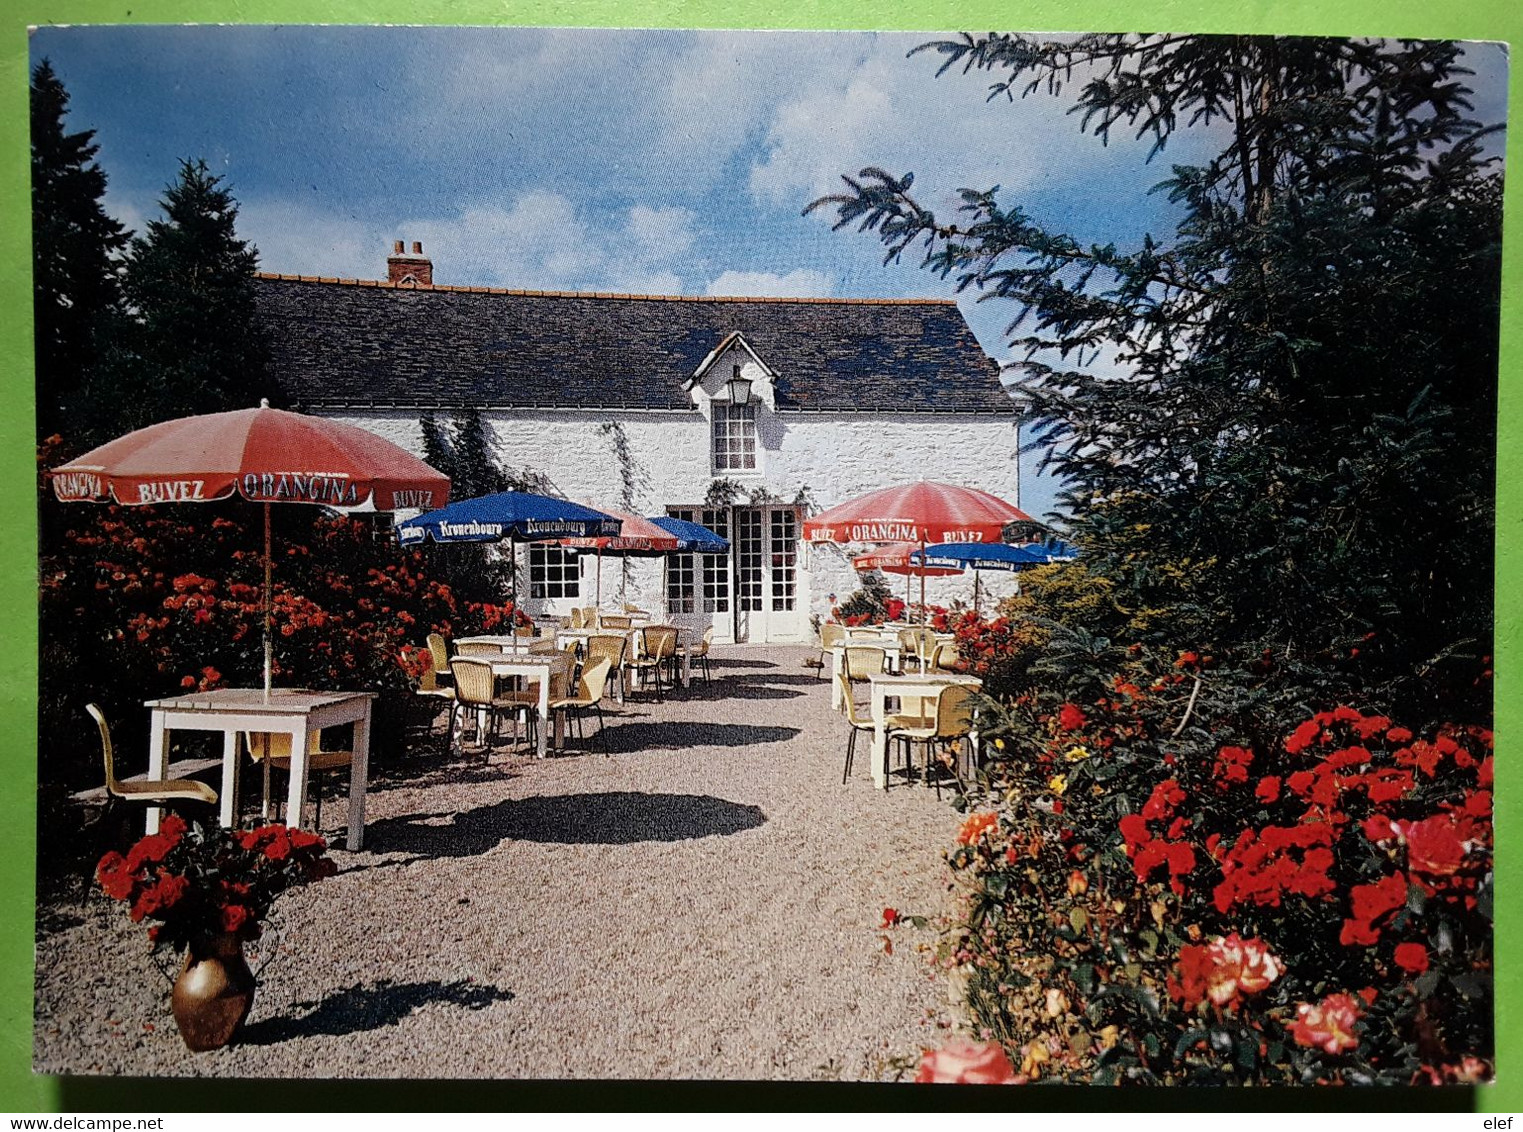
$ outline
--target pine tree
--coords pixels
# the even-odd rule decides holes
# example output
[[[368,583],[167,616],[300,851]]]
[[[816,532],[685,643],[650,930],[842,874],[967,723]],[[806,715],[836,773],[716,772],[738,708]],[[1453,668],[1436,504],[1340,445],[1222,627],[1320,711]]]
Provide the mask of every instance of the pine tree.
[[[64,127],[70,97],[46,58],[32,72],[30,95],[34,304],[38,438],[61,432],[74,433],[80,428],[78,396],[89,372],[95,367],[106,325],[119,306],[118,258],[128,239],[123,227],[105,212],[102,203],[108,177],[93,160],[98,152],[93,129],[69,134]]]
[[[1501,183],[1486,152],[1488,127],[1469,118],[1462,48],[1451,43],[1187,36],[1087,36],[1061,43],[995,34],[924,45],[952,65],[994,73],[994,95],[1070,97],[1083,125],[1103,140],[1114,128],[1153,138],[1155,154],[1179,131],[1211,123],[1225,144],[1201,166],[1176,166],[1160,187],[1183,211],[1174,234],[1130,249],[1081,245],[988,190],[964,190],[961,217],[941,221],[911,196],[912,178],[867,168],[840,193],[812,203],[880,237],[891,261],[922,245],[925,265],[986,298],[1015,303],[1011,342],[1027,356],[1020,392],[1068,489],[1063,503],[1092,568],[1104,571],[1131,604],[1178,611],[1168,630],[1201,644],[1258,641],[1302,657],[1377,634],[1395,670],[1410,670],[1448,649],[1489,652]],[[1120,375],[1091,366],[1096,356],[1114,359]]]
[[[263,397],[275,404],[278,394],[266,371],[267,345],[255,315],[253,281],[258,252],[236,236],[237,203],[217,176],[211,175],[204,161],[182,161],[179,179],[168,187],[160,204],[164,218],[149,221],[146,234],[133,239],[122,284],[132,324],[103,380],[92,389],[98,413],[115,412],[117,432],[178,416],[257,406]]]

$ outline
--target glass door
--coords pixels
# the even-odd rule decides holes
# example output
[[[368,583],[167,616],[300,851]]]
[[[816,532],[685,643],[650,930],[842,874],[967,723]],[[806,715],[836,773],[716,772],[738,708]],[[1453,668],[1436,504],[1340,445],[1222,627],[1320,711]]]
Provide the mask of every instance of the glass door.
[[[679,624],[693,624],[700,628],[713,627],[716,641],[733,641],[734,623],[730,589],[731,555],[727,553],[715,554],[688,554],[671,555],[667,559],[667,609],[670,619]],[[725,509],[668,508],[669,514],[676,518],[701,524],[725,539],[730,539],[730,512]]]
[[[677,518],[698,522],[731,541],[730,555],[672,555],[667,562],[667,610],[680,624],[686,615],[715,628],[715,640],[759,643],[807,640],[807,579],[798,562],[798,517],[794,508],[765,506],[724,509],[671,508],[668,512]]]

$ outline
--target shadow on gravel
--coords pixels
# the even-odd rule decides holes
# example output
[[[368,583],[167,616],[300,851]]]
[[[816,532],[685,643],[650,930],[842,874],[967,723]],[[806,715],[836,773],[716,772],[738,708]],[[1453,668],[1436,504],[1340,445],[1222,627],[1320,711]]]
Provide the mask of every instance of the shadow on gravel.
[[[447,784],[475,784],[505,781],[518,773],[506,759],[514,749],[505,742],[488,752],[468,746],[464,753],[456,752],[447,757],[433,752],[416,749],[405,759],[372,769],[367,784],[367,794],[402,788],[420,789]]]
[[[420,1008],[431,1004],[440,1003],[472,1010],[481,1010],[498,1001],[510,1001],[515,997],[513,993],[494,986],[461,981],[450,982],[395,983],[389,980],[381,980],[373,985],[348,987],[326,998],[320,1003],[305,1002],[294,1005],[297,1011],[310,1009],[310,1013],[264,1019],[246,1026],[240,1039],[241,1045],[266,1046],[300,1037],[322,1034],[340,1036],[394,1026]]]
[[[686,750],[697,747],[746,747],[763,744],[785,742],[802,733],[800,728],[769,725],[683,721],[619,724],[611,717],[601,748],[610,754],[629,754],[658,750]],[[593,738],[593,751],[599,750],[598,740]]]
[[[419,858],[455,858],[481,855],[507,840],[560,844],[627,844],[656,841],[670,842],[734,834],[761,826],[767,820],[761,809],[705,795],[606,792],[570,795],[540,796],[510,800],[452,815],[419,814],[377,821],[367,828],[367,848],[374,852],[408,852]]]

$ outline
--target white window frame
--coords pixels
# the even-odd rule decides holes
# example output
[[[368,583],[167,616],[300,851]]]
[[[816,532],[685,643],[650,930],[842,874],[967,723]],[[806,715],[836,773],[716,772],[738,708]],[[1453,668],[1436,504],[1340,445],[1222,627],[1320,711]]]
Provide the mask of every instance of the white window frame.
[[[761,471],[760,446],[757,405],[756,401],[743,405],[734,405],[727,401],[712,401],[711,406],[711,458],[712,470],[717,473],[730,472],[753,474]],[[749,464],[734,462],[749,456]]]
[[[573,550],[545,543],[529,543],[529,591],[533,598],[546,600],[579,599],[581,582],[581,556]]]

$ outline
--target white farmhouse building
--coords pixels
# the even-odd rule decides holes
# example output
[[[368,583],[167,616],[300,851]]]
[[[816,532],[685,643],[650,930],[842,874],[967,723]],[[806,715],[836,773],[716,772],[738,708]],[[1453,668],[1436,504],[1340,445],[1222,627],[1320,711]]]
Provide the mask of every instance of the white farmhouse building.
[[[357,424],[421,454],[421,418],[431,412],[441,423],[468,406],[480,411],[504,468],[539,473],[566,499],[648,515],[669,514],[701,522],[732,540],[730,555],[690,555],[603,562],[604,604],[617,596],[690,625],[713,625],[719,641],[780,642],[811,640],[810,615],[822,616],[861,584],[844,551],[799,543],[800,517],[870,490],[921,478],[976,486],[1019,504],[1017,410],[953,301],[941,300],[853,300],[684,297],[527,291],[433,284],[431,264],[416,243],[410,256],[397,244],[385,282],[261,274],[256,298],[271,341],[273,375],[296,408]],[[592,602],[594,558],[535,543],[527,554],[530,612],[555,615]],[[972,599],[972,575],[928,582],[932,602]],[[997,596],[1012,583],[985,573]]]

